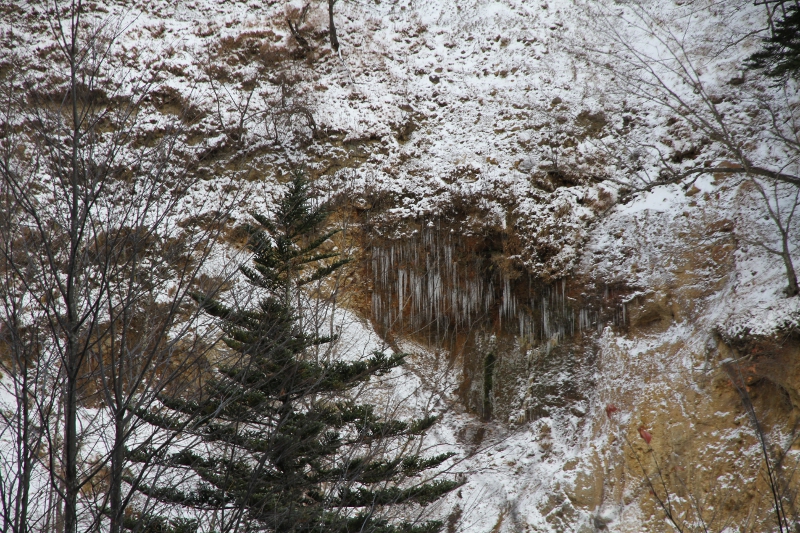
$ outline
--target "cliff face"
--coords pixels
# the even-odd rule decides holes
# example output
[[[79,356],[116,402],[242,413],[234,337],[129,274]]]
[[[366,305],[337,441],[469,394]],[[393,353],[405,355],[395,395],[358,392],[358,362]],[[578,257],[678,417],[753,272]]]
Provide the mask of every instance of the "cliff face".
[[[607,329],[597,340],[597,377],[594,390],[595,419],[590,423],[595,441],[586,449],[585,468],[574,480],[579,503],[597,509],[613,530],[627,531],[672,529],[663,519],[669,510],[678,523],[693,528],[705,523],[710,531],[733,527],[766,532],[776,526],[760,433],[781,491],[796,494],[797,478],[791,473],[798,458],[795,442],[798,336],[791,328],[777,328],[769,335],[746,333],[734,338],[730,333],[731,324],[743,319],[740,314],[764,306],[765,294],[776,280],[780,284],[780,266],[764,262],[761,272],[746,267],[755,260],[753,247],[742,243],[739,231],[758,223],[741,215],[752,198],[747,184],[722,176],[715,182],[705,182],[690,196],[679,189],[660,198],[653,192],[641,201],[622,206],[595,230],[582,269],[597,282],[624,276],[637,289],[626,305],[627,326],[620,330]],[[786,310],[797,304],[783,297],[777,305]],[[731,219],[732,206],[741,216]],[[625,505],[635,499],[639,506]]]
[[[466,486],[445,505],[455,531],[497,530],[670,531],[672,519],[684,530],[739,528],[745,531],[769,531],[775,524],[772,484],[791,501],[798,487],[796,432],[800,344],[795,327],[797,303],[781,294],[784,281],[781,265],[744,239],[759,232],[764,218],[753,216],[757,200],[749,183],[729,174],[695,181],[692,187],[666,186],[636,196],[610,210],[588,234],[582,260],[571,276],[555,283],[535,282],[503,260],[502,247],[489,248],[490,236],[459,236],[442,224],[419,227],[412,237],[372,246],[369,267],[372,321],[379,333],[399,347],[418,352],[414,372],[437,377],[446,360],[448,377],[431,387],[420,381],[420,390],[449,404],[438,443],[451,445],[467,458],[457,467],[471,473]]]
[[[755,163],[793,170],[798,158],[776,140],[797,135],[798,95],[751,81],[741,70],[742,60],[760,44],[751,29],[765,26],[765,14],[750,2],[592,2],[512,0],[337,2],[341,54],[332,54],[326,42],[326,6],[296,2],[187,2],[177,6],[159,0],[137,7],[109,0],[90,16],[97,24],[116,19],[121,28],[105,88],[131,93],[136,81],[154,74],[154,92],[134,137],[143,143],[158,137],[164,117],[180,117],[185,129],[178,143],[201,153],[200,178],[185,215],[201,219],[208,198],[228,187],[250,188],[234,216],[243,220],[250,209],[268,210],[289,169],[303,166],[348,222],[347,243],[356,258],[343,342],[410,351],[409,366],[383,387],[406,408],[441,413],[443,420],[427,444],[460,453],[450,470],[467,474],[467,484],[429,512],[445,518],[447,533],[489,531],[673,531],[672,519],[684,531],[774,531],[773,488],[783,496],[786,516],[797,517],[800,392],[800,297],[785,296],[786,276],[781,258],[763,248],[780,246],[770,210],[797,207],[796,190],[747,178],[730,158],[733,146],[746,149]],[[41,6],[32,2],[4,13],[3,57],[27,65],[24,83],[47,83],[59,74],[46,65],[53,48]],[[680,104],[661,99],[651,79],[630,77],[648,64],[682,65],[657,39],[680,26],[686,37],[681,57],[699,60],[692,85],[671,70]],[[702,129],[716,119],[739,137],[726,139]],[[310,48],[302,48],[284,22],[293,19]],[[647,22],[636,26],[623,16],[641,6]],[[800,238],[790,219],[788,243],[796,259]]]

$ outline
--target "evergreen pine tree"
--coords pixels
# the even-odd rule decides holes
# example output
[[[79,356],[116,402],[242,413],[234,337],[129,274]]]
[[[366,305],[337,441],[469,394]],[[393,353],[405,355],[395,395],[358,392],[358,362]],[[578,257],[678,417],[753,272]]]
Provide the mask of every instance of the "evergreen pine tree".
[[[748,58],[747,67],[752,69],[762,70],[766,76],[784,81],[789,78],[800,79],[800,7],[795,3],[786,8],[784,18],[777,20],[771,37],[764,39],[764,48]]]
[[[247,227],[254,266],[240,268],[250,283],[265,294],[255,309],[234,310],[216,301],[197,297],[207,312],[220,320],[226,343],[237,355],[232,363],[217,365],[214,377],[205,384],[202,399],[163,398],[171,414],[139,413],[154,425],[170,430],[180,427],[203,440],[203,446],[162,455],[157,459],[169,471],[188,471],[197,482],[186,488],[153,482],[140,485],[142,494],[167,504],[212,511],[226,509],[224,523],[216,529],[233,531],[300,532],[431,532],[440,530],[440,522],[391,521],[381,517],[381,510],[390,506],[427,505],[461,484],[450,480],[423,481],[424,474],[453,455],[448,453],[427,457],[405,452],[409,440],[422,436],[437,420],[432,416],[411,420],[383,418],[370,405],[358,404],[347,393],[374,376],[385,374],[403,363],[404,355],[375,353],[369,359],[352,362],[319,362],[312,352],[335,339],[316,337],[303,330],[298,295],[302,286],[325,277],[347,262],[325,247],[335,232],[327,228],[327,208],[312,206],[307,180],[296,174],[272,219],[254,214],[257,225]],[[150,517],[153,531],[169,531],[169,521],[161,517]],[[175,525],[186,530],[187,521]]]

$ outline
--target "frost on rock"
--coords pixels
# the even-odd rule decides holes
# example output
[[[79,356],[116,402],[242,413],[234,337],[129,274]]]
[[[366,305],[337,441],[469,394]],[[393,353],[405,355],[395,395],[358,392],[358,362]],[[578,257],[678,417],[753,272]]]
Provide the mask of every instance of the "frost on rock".
[[[718,329],[723,336],[732,341],[759,338],[768,338],[800,331],[800,299],[796,298],[782,298],[777,301],[759,305],[754,308],[748,310],[741,315],[730,317],[718,325]]]
[[[99,2],[90,19],[120,33],[107,83],[123,99],[142,89],[136,80],[153,79],[153,97],[142,109],[135,141],[145,147],[171,116],[182,122],[176,169],[197,164],[200,180],[179,211],[199,221],[235,188],[246,188],[232,215],[243,222],[251,210],[267,211],[291,168],[304,167],[320,190],[364,221],[361,318],[344,311],[330,323],[343,357],[359,357],[390,344],[414,352],[407,368],[388,376],[374,402],[402,402],[410,412],[434,407],[444,420],[430,446],[458,452],[464,461],[453,468],[469,477],[464,489],[437,508],[449,531],[641,531],[652,517],[638,474],[625,477],[621,432],[671,416],[686,434],[731,416],[695,416],[715,398],[696,392],[718,362],[715,334],[732,341],[794,334],[800,327],[800,298],[784,298],[781,262],[758,245],[775,245],[775,232],[755,191],[741,175],[705,174],[666,184],[690,169],[734,168],[724,145],[690,121],[724,116],[757,165],[786,167],[787,152],[770,137],[771,117],[764,107],[784,96],[766,86],[750,85],[740,65],[759,43],[752,29],[762,27],[764,8],[745,1],[711,2],[520,0],[337,2],[340,54],[329,52],[325,5],[313,2],[300,30],[312,49],[302,52],[285,23],[303,9],[305,2],[153,2]],[[37,2],[3,10],[3,64],[19,64],[19,85],[55,82],[61,74],[50,67],[52,36]],[[681,100],[704,110],[695,117],[686,108],[661,105],[652,85],[622,75],[637,72],[635,52],[656,59]],[[697,66],[695,85],[676,76],[676,57],[659,47],[677,34],[696,46],[684,50]],[[733,441],[742,435],[724,426],[718,433]],[[610,404],[620,407],[613,424],[604,409]],[[667,431],[650,428],[657,446]],[[600,479],[600,501],[592,496],[594,479]],[[614,34],[640,46],[627,50]],[[638,8],[654,16],[640,25]],[[793,253],[800,249],[797,231],[792,236]]]

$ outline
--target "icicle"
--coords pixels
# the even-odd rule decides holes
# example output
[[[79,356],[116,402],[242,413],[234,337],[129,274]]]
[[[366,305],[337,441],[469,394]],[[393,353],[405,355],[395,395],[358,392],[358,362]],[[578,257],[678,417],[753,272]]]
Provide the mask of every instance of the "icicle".
[[[542,301],[542,315],[543,335],[546,340],[550,337],[550,329],[548,317],[548,308],[547,301],[545,296],[543,296]]]
[[[404,288],[405,290],[405,270],[401,268],[398,272],[398,314],[400,322],[402,323],[403,317],[403,313],[405,301]]]
[[[575,331],[575,315],[574,310],[570,315],[570,335],[574,337]]]
[[[501,315],[509,316],[510,312],[510,304],[511,294],[510,281],[507,275],[503,274],[503,290],[501,308]]]

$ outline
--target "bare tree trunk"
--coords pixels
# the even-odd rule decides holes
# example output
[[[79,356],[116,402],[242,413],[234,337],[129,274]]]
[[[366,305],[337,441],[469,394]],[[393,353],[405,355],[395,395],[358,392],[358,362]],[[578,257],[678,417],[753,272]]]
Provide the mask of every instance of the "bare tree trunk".
[[[76,373],[70,370],[70,363],[74,362],[74,353],[71,349],[68,357],[66,390],[65,394],[64,455],[64,483],[65,487],[64,504],[64,533],[77,533],[77,498],[79,490],[77,468],[77,393],[75,383]]]
[[[85,229],[85,217],[81,216],[87,206],[81,205],[80,178],[88,178],[82,170],[80,156],[83,140],[82,124],[86,110],[79,100],[81,89],[78,78],[79,58],[78,38],[81,24],[82,4],[79,0],[73,10],[69,37],[63,42],[70,69],[69,92],[71,108],[71,152],[68,164],[70,191],[69,220],[69,258],[64,275],[66,279],[65,309],[66,343],[65,363],[64,450],[64,479],[65,487],[64,516],[64,533],[77,533],[78,524],[77,501],[80,487],[78,476],[78,430],[77,426],[78,408],[78,380],[82,356],[79,346],[79,313],[76,300],[76,287],[80,282],[79,255]]]
[[[20,533],[27,532],[27,517],[31,472],[31,455],[30,414],[28,394],[28,372],[27,363],[19,370],[22,378],[21,389],[23,401],[21,402],[20,426],[18,430],[20,437],[18,443],[17,459],[20,463],[21,475],[15,503],[15,522],[13,530]]]
[[[786,291],[788,296],[794,296],[800,294],[800,289],[798,286],[798,281],[796,272],[792,260],[790,246],[788,240],[788,232],[782,230],[782,253],[780,254],[784,263],[788,284]]]
[[[3,333],[0,343],[0,347],[9,350],[5,354],[9,364],[0,363],[0,368],[12,382],[10,390],[18,399],[15,411],[11,415],[3,413],[0,418],[7,425],[4,431],[13,431],[7,438],[13,445],[13,455],[7,454],[3,459],[2,469],[3,475],[0,479],[0,511],[2,515],[2,531],[9,531],[15,533],[25,533],[29,530],[30,486],[34,464],[40,441],[36,435],[35,429],[37,422],[32,404],[35,394],[36,377],[30,364],[33,359],[32,350],[35,346],[35,339],[25,339],[23,330],[19,323],[19,308],[15,305],[4,309],[4,315],[1,321]]]
[[[124,507],[122,503],[122,494],[123,476],[125,456],[125,449],[124,444],[127,440],[124,421],[125,413],[115,412],[115,430],[114,441],[115,445],[111,455],[110,488],[110,507],[109,511],[110,517],[110,533],[119,533],[122,529]]]
[[[781,247],[777,249],[770,246],[761,241],[748,241],[761,247],[767,251],[780,257],[785,267],[787,285],[785,292],[790,297],[800,294],[796,271],[793,263],[790,236],[792,232],[792,223],[800,203],[800,188],[793,188],[793,194],[782,193],[781,187],[787,188],[785,184],[773,182],[770,195],[765,188],[755,177],[750,179],[760,194],[764,202],[768,216],[776,226],[780,235]],[[789,205],[781,205],[782,196],[790,198]]]
[[[332,50],[337,54],[339,50],[339,43],[338,39],[335,25],[334,20],[334,6],[337,0],[328,0],[329,28],[329,36]]]

